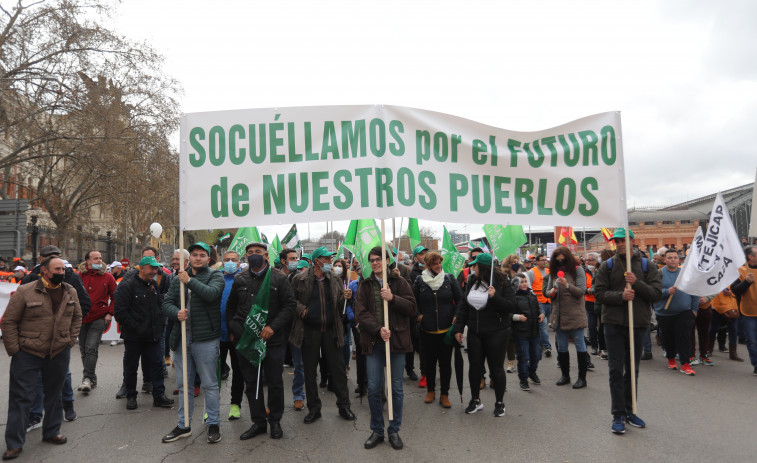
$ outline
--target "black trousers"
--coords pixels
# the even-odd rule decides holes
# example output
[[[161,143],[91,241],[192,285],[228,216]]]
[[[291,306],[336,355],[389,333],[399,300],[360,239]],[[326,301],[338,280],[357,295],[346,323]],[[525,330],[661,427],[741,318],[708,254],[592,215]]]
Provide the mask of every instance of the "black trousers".
[[[630,340],[628,327],[614,324],[604,324],[605,342],[607,347],[610,391],[611,395],[611,414],[625,416],[632,413],[631,377],[630,366]],[[634,343],[635,365],[634,379],[637,385],[636,391],[638,396],[638,374],[646,327],[633,328]]]
[[[495,393],[495,400],[502,403],[506,386],[506,376],[504,368],[504,360],[510,336],[510,330],[498,330],[481,333],[476,333],[469,329],[467,336],[469,367],[469,380],[472,398],[478,400],[484,360],[487,360],[490,378],[494,379]]]
[[[342,356],[341,347],[337,347],[336,336],[343,338],[343,333],[335,334],[333,326],[322,333],[319,328],[306,327],[304,329],[304,335],[301,348],[302,352],[305,378],[305,387],[307,406],[310,411],[320,411],[322,403],[319,396],[318,383],[316,378],[319,357],[322,355],[328,366],[332,386],[337,398],[337,406],[341,408],[350,408],[350,401],[347,387],[346,370]]]
[[[232,342],[221,341],[220,344],[220,354],[221,362],[222,366],[226,362],[227,353],[230,358],[232,374],[231,397],[231,404],[241,405],[242,395],[244,391],[245,382],[243,374],[239,365],[239,359]]]
[[[153,387],[153,398],[160,398],[165,392],[164,380],[162,372],[162,364],[164,360],[162,353],[160,341],[146,342],[124,340],[123,373],[123,380],[127,393],[127,397],[137,397],[137,392],[136,388],[137,382],[137,373],[141,357],[141,361],[143,372],[143,380],[146,382],[151,382]]]
[[[357,384],[360,389],[366,390],[367,386],[366,359],[366,355],[362,351],[360,340],[360,335],[359,331],[353,325],[352,330],[356,351],[356,368]]]
[[[692,355],[691,348],[691,333],[695,318],[693,311],[689,310],[672,316],[657,316],[658,326],[662,333],[663,346],[668,359],[674,358],[678,353],[681,364],[688,363]]]
[[[283,363],[284,350],[282,344],[278,343],[271,345],[267,345],[266,354],[260,366],[261,374],[265,379],[265,384],[268,390],[268,406],[270,413],[266,420],[266,408],[264,398],[263,378],[258,383],[258,366],[254,366],[251,362],[241,355],[238,356],[238,364],[244,378],[246,389],[245,393],[250,407],[251,420],[259,425],[266,426],[266,422],[279,422],[283,416],[284,406]],[[256,400],[256,389],[258,393]]]
[[[452,350],[452,346],[443,343],[447,333],[436,334],[428,333],[421,330],[420,333],[421,341],[424,347],[424,358],[427,383],[427,392],[435,392],[436,370],[436,366],[438,361],[440,373],[440,391],[441,395],[447,395],[449,391],[452,370],[451,366]]]

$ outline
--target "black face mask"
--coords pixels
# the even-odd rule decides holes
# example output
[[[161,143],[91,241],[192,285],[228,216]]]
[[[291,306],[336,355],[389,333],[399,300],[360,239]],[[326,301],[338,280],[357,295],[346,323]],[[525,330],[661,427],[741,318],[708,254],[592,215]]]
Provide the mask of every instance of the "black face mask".
[[[565,259],[556,259],[556,261],[555,261],[558,267],[560,267],[564,266],[566,262]]]
[[[265,261],[263,256],[258,254],[253,254],[249,256],[248,257],[248,263],[251,269],[257,269],[263,266]]]
[[[50,279],[50,280],[53,285],[57,285],[61,284],[64,280],[65,278],[65,274],[51,274]]]

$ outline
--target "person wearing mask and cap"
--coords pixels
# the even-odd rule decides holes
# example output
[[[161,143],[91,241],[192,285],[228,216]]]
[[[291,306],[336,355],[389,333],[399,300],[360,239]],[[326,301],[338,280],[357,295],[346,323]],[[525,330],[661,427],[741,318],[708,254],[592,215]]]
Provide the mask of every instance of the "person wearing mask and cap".
[[[166,397],[162,367],[163,361],[160,341],[163,334],[163,316],[161,310],[162,297],[158,291],[154,276],[163,268],[153,256],[141,258],[139,265],[139,272],[137,276],[124,281],[115,294],[114,315],[121,328],[121,337],[124,341],[123,376],[127,400],[126,409],[131,410],[137,409],[137,374],[140,358],[144,369],[148,370],[152,383],[153,407],[171,408],[175,401]]]
[[[97,386],[97,380],[96,369],[99,351],[99,345],[104,331],[110,324],[113,314],[113,298],[116,287],[115,277],[105,271],[101,253],[95,250],[90,250],[85,256],[85,261],[79,265],[79,271],[84,286],[92,302],[92,307],[88,314],[83,317],[79,340],[81,357],[83,366],[83,378],[78,390],[86,394]]]
[[[109,267],[110,272],[113,276],[118,285],[122,280],[124,275],[122,264],[118,261],[114,261]]]
[[[244,389],[244,377],[239,365],[239,358],[230,337],[226,316],[227,312],[227,303],[235,277],[241,273],[240,266],[240,255],[235,251],[229,250],[222,255],[222,268],[225,285],[221,303],[221,328],[220,351],[221,379],[223,380],[227,379],[231,370],[232,375],[231,398],[229,420],[235,420],[241,418],[241,412],[240,408]],[[231,369],[226,362],[227,354],[230,358]]]
[[[271,267],[268,261],[267,245],[260,242],[252,242],[247,245],[246,250],[248,268],[235,276],[226,307],[226,315],[231,342],[239,342],[243,334],[246,320],[268,274],[270,271],[270,296],[265,325],[260,334],[260,339],[266,342],[266,354],[261,361],[260,369],[244,356],[238,356],[239,366],[244,378],[252,423],[251,427],[240,435],[240,440],[247,440],[267,432],[269,424],[271,439],[279,439],[284,436],[280,423],[284,410],[283,360],[284,355],[285,331],[291,326],[295,308],[295,301],[288,279],[282,272]],[[269,413],[266,413],[266,405],[262,385],[267,385]],[[265,377],[265,381],[258,377],[259,372]]]
[[[75,345],[81,324],[81,311],[75,289],[65,282],[64,262],[58,257],[50,257],[43,260],[40,265],[41,279],[33,284],[19,286],[11,297],[2,319],[3,344],[11,360],[8,380],[9,386],[8,414],[5,436],[7,449],[3,455],[3,461],[19,457],[25,443],[27,419],[35,385],[41,375],[45,399],[45,417],[42,434],[42,441],[54,444],[66,444],[67,437],[59,433],[63,417],[60,397],[70,359],[70,349]]]
[[[303,365],[302,353],[300,348],[292,344],[289,340],[291,333],[291,326],[286,327],[285,338],[291,353],[292,365],[294,369],[292,385],[292,397],[294,404],[294,410],[299,411],[304,410],[305,390],[304,363]],[[301,267],[300,263],[305,261],[298,261],[297,252],[293,249],[285,248],[279,254],[279,258],[282,265],[282,272],[286,275],[291,286],[291,281],[299,272]]]
[[[645,427],[645,422],[632,412],[631,380],[638,382],[639,361],[635,361],[635,371],[631,371],[630,354],[636,359],[640,358],[644,335],[651,319],[651,305],[662,298],[662,287],[661,276],[656,266],[635,252],[626,248],[626,228],[617,228],[611,238],[617,249],[616,255],[602,262],[594,277],[593,286],[596,303],[602,304],[602,321],[604,325],[605,339],[607,348],[612,421],[611,431],[616,434],[625,434],[625,423],[641,428]],[[630,353],[629,322],[633,328],[634,352]],[[631,252],[631,269],[626,268],[626,252]],[[629,320],[628,301],[632,301],[632,320]],[[634,238],[633,232],[628,230],[630,240]]]
[[[351,290],[343,288],[338,278],[331,272],[334,254],[325,247],[318,247],[312,254],[313,266],[294,277],[292,281],[292,289],[297,302],[296,307],[297,312],[291,334],[291,342],[302,349],[305,377],[305,382],[308,413],[304,420],[305,424],[310,424],[321,418],[321,403],[316,376],[319,354],[323,355],[328,365],[328,369],[331,374],[333,390],[336,394],[340,417],[353,422],[356,417],[352,411],[347,387],[346,370],[340,353],[344,342],[342,320],[342,313],[345,298],[349,299],[352,295]]]
[[[13,277],[8,281],[11,283],[20,283],[25,275],[26,275],[26,268],[22,266],[16,266],[13,270]]]
[[[208,443],[216,443],[221,440],[220,427],[220,393],[217,376],[217,362],[220,349],[219,342],[221,334],[221,314],[220,305],[225,285],[223,276],[220,271],[209,268],[211,249],[205,242],[196,242],[189,247],[189,270],[178,270],[163,301],[163,314],[175,322],[170,337],[170,347],[174,352],[181,350],[182,335],[181,322],[185,320],[186,332],[187,365],[183,363],[182,355],[174,355],[179,396],[183,393],[183,368],[187,369],[187,378],[192,379],[199,373],[205,398],[205,410],[208,417],[205,423],[208,429],[207,439]],[[191,422],[194,409],[194,395],[189,393],[189,410],[184,410],[184,400],[179,400],[177,426],[162,438],[162,442],[167,443],[191,436]],[[180,292],[183,288],[185,295],[185,308],[180,306]],[[185,413],[189,413],[190,427],[185,427]]]

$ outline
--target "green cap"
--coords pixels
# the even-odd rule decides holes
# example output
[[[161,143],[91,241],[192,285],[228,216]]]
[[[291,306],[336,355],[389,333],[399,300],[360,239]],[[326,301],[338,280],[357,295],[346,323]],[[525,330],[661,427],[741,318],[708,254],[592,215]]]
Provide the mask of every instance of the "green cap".
[[[298,261],[298,269],[307,268],[309,268],[309,264],[310,265],[307,261],[303,260],[299,260],[301,261]]]
[[[481,253],[477,255],[475,259],[468,264],[468,266],[471,266],[475,264],[481,264],[489,266],[493,265],[492,264],[492,256],[489,254],[483,253]]]
[[[414,257],[418,254],[425,251],[429,251],[427,250],[429,249],[421,245],[417,245],[413,250],[413,255]]]
[[[311,255],[308,253],[303,253],[301,257],[301,259],[303,259],[312,260]]]
[[[193,249],[197,248],[201,248],[203,250],[207,252],[207,253],[209,257],[211,253],[210,248],[206,243],[202,242],[197,242],[193,244],[188,248],[188,252],[191,253]]]
[[[312,254],[312,259],[310,260],[314,260],[321,257],[331,257],[335,255],[337,253],[333,252],[330,252],[326,247],[322,246],[314,250]]]
[[[626,229],[621,227],[622,228],[616,228],[611,238],[611,240],[620,239],[625,239],[626,235]],[[629,233],[630,239],[634,239],[634,235],[633,231],[629,229]]]
[[[280,263],[280,257],[277,256],[274,260],[274,266],[278,266]]]
[[[154,256],[145,256],[140,260],[139,265],[140,266],[144,266],[146,265],[156,267],[164,267],[159,263]]]

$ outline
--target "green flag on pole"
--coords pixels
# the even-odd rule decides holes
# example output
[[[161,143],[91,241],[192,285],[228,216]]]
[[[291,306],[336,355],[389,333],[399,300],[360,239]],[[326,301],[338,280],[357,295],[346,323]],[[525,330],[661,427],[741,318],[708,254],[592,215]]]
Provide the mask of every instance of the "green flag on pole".
[[[269,249],[269,258],[272,256],[278,256],[279,253],[283,250],[278,235],[276,234],[274,239],[272,243],[270,244]]]
[[[259,337],[266,324],[270,297],[270,277],[272,270],[269,266],[268,270],[245,321],[243,332],[236,347],[236,351],[256,366],[262,361],[266,354],[266,343]]]
[[[281,241],[282,246],[291,249],[301,249],[302,247],[299,237],[296,224],[293,224],[288,233],[284,237]]]
[[[414,218],[409,218],[407,234],[409,238],[410,242],[410,249],[412,250],[421,243],[421,237],[418,222],[418,220]]]
[[[260,235],[256,227],[241,227],[237,232],[229,248],[229,251],[235,251],[241,256],[245,256],[245,249],[248,244],[252,242],[261,242]]]
[[[360,219],[351,221],[343,246],[346,249],[352,252],[363,270],[363,277],[366,278],[371,275],[372,271],[368,259],[368,254],[373,247],[377,246],[381,246],[381,232],[374,219]],[[393,260],[391,250],[387,251],[390,260],[390,264]]]
[[[442,266],[445,273],[449,273],[457,277],[462,268],[465,263],[465,258],[457,251],[445,226],[444,229],[443,242],[440,251],[443,258]]]
[[[231,233],[226,233],[226,234],[219,238],[218,241],[221,242],[231,237]]]
[[[488,224],[483,226],[483,230],[492,248],[493,255],[501,262],[508,254],[515,253],[520,246],[527,242],[527,238],[523,230],[523,226],[515,225],[505,226]]]

